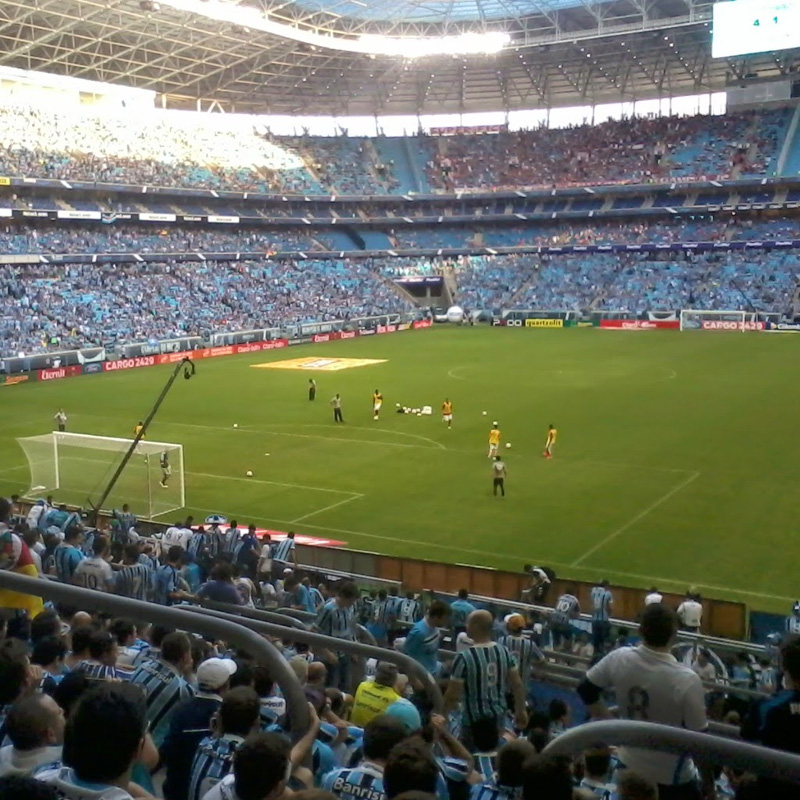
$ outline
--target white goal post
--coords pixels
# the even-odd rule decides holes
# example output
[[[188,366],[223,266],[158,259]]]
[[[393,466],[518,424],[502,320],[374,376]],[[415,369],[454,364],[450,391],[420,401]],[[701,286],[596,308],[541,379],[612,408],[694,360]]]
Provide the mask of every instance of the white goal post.
[[[66,432],[53,432],[48,434],[16,438],[28,461],[30,473],[30,485],[26,493],[30,498],[57,491],[56,501],[84,507],[91,498],[98,498],[134,440]],[[128,503],[136,515],[154,518],[185,507],[185,491],[183,445],[143,440],[139,442],[104,505],[113,508]],[[161,459],[166,454],[170,473],[164,486]]]
[[[720,310],[682,309],[680,313],[680,330],[708,330],[737,331],[744,332],[748,331],[765,330],[765,325],[763,321],[759,321],[757,313],[738,310]]]

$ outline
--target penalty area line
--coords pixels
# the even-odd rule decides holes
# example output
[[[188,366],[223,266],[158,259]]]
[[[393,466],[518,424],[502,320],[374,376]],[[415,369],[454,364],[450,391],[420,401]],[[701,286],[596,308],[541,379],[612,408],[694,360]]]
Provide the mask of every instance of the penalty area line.
[[[185,472],[186,475],[198,477],[204,477],[219,480],[233,480],[237,481],[299,489],[343,495],[348,495],[348,500],[357,499],[364,496],[360,493],[321,487],[304,485],[292,483],[286,483],[267,480],[263,480],[249,477],[227,476],[206,473],[194,472]]]
[[[316,510],[292,520],[290,524],[296,524],[312,517],[334,509],[362,498],[365,495],[354,495]]]
[[[640,512],[626,523],[597,543],[569,565],[571,567],[576,567],[581,565],[587,558],[618,537],[653,511],[697,479],[702,474],[698,471],[694,471],[690,475],[653,503]]]

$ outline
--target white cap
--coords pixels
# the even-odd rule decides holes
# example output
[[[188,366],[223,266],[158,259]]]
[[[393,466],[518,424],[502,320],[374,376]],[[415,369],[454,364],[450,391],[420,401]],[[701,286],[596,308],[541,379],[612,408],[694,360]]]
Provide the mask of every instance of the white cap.
[[[283,570],[283,574],[286,575],[294,573],[292,568],[286,568]]]
[[[224,659],[214,657],[202,662],[198,667],[197,672],[197,677],[198,687],[215,690],[220,688],[225,685],[233,674],[237,671],[237,663],[231,659]]]

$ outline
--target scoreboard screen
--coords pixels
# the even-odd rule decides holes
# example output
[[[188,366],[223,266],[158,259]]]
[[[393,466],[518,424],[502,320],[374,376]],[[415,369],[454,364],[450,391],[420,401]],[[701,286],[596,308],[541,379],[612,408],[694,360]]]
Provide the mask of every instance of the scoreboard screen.
[[[733,0],[729,2],[718,2],[713,7],[712,57],[719,58],[781,50],[800,47],[800,0]]]

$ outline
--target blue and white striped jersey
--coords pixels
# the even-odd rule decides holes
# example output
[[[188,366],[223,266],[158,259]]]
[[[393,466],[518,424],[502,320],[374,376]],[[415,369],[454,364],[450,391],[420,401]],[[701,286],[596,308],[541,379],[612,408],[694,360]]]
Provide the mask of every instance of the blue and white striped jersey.
[[[156,745],[160,747],[167,735],[169,728],[171,712],[179,702],[193,696],[194,692],[192,688],[176,668],[162,660],[147,660],[136,669],[131,678],[131,682],[142,687],[145,693],[148,719],[152,737]]]
[[[616,789],[615,785],[595,781],[585,777],[580,781],[579,788],[584,789],[592,793],[599,800],[611,800],[615,793]]]
[[[84,554],[76,547],[62,543],[57,546],[54,552],[54,561],[58,580],[65,583],[71,583],[73,576],[78,565],[84,558]]]
[[[386,795],[383,783],[383,771],[381,767],[366,761],[356,768],[343,768],[335,769],[324,776],[320,788],[324,791],[329,791],[342,800],[386,800]]]
[[[82,660],[73,670],[82,672],[89,678],[95,680],[128,680],[132,673],[119,670],[114,666],[105,665],[93,660]]]
[[[169,564],[166,564],[158,567],[153,576],[153,598],[154,602],[164,605],[171,605],[177,602],[169,597],[170,593],[178,592],[179,569]]]
[[[150,594],[152,581],[152,570],[144,564],[138,563],[137,564],[124,566],[115,574],[115,593],[146,602]]]
[[[504,786],[498,783],[493,778],[482,783],[472,786],[470,793],[469,800],[520,800],[522,796],[522,787]]]
[[[498,642],[507,648],[513,657],[523,682],[529,680],[532,663],[544,660],[544,655],[538,646],[530,639],[522,636],[510,635],[500,636]]]
[[[485,781],[490,781],[494,778],[497,767],[497,751],[482,753],[473,753],[474,765],[474,769],[482,776]]]
[[[349,640],[355,640],[355,630],[354,626],[355,614],[353,607],[340,607],[334,599],[329,599],[322,607],[318,613],[315,624],[321,633],[340,639]]]
[[[295,549],[296,545],[294,540],[287,537],[275,544],[273,552],[273,560],[281,562],[289,562],[292,553]]]
[[[232,771],[234,754],[239,746],[244,740],[241,736],[230,734],[225,734],[220,737],[209,736],[202,740],[199,745],[192,764],[188,800],[202,800],[209,791]]]
[[[611,592],[606,588],[602,586],[596,586],[591,590],[592,620],[596,622],[604,622],[609,620],[611,604],[613,599]]]

